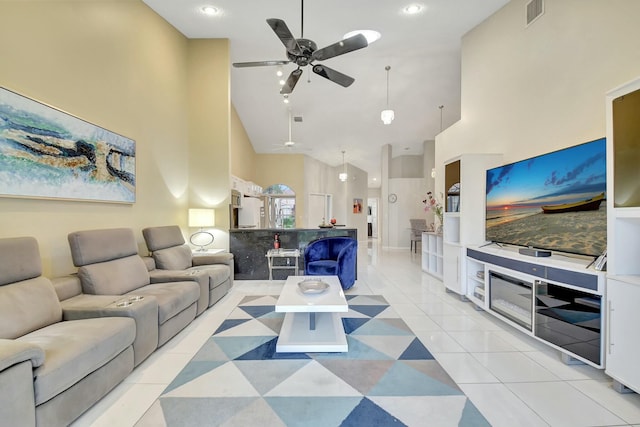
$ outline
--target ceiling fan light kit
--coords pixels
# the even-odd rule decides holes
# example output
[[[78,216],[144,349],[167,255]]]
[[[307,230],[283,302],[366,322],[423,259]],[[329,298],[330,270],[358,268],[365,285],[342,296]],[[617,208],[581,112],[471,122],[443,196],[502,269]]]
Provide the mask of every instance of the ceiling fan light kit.
[[[280,94],[291,94],[303,72],[302,68],[311,65],[313,72],[343,87],[349,87],[356,79],[323,65],[313,63],[322,61],[360,49],[368,46],[367,38],[360,32],[323,48],[319,49],[314,41],[304,38],[303,31],[300,38],[296,39],[293,35],[284,21],[276,18],[272,18],[265,20],[285,47],[288,60],[278,60],[232,63],[237,68],[263,66],[280,66],[291,63],[295,64],[297,68],[291,72],[280,90]],[[301,28],[305,28],[303,18]],[[302,0],[302,12],[305,4]]]

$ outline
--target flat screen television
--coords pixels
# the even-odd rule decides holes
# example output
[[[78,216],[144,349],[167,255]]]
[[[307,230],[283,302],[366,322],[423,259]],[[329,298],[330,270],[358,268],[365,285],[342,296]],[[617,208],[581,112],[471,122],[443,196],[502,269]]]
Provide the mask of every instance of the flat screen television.
[[[603,138],[487,170],[486,175],[486,241],[597,257],[606,250],[606,142]]]

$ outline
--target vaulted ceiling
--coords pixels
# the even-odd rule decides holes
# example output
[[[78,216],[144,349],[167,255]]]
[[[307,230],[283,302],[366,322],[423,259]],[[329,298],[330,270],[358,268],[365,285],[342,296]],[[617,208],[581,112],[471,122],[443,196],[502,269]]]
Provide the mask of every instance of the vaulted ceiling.
[[[295,38],[300,38],[303,24],[304,38],[313,40],[321,48],[339,41],[351,30],[376,30],[382,37],[365,48],[322,61],[324,65],[353,77],[356,81],[347,89],[313,73],[310,66],[303,67],[302,76],[285,105],[275,67],[231,68],[231,99],[257,153],[303,153],[335,167],[342,163],[342,150],[346,151],[346,161],[368,172],[370,187],[379,187],[381,146],[391,144],[394,155],[421,154],[424,141],[434,139],[436,134],[460,119],[460,57],[461,37],[508,2],[508,0],[422,0],[417,2],[390,0],[307,0],[304,4],[299,0],[145,0],[143,1],[188,38],[229,38],[231,62],[287,60],[285,47],[265,20],[272,18],[283,19]],[[385,66],[389,66],[388,106],[395,111],[395,120],[389,125],[383,125],[379,113],[387,107],[387,75]],[[303,118],[291,125],[292,140],[297,143],[289,149],[283,145],[289,138],[289,114]],[[218,12],[212,16],[201,12],[204,5],[213,6]],[[297,67],[292,63],[282,66],[285,78]],[[420,10],[414,14],[407,13],[406,8],[416,4]]]

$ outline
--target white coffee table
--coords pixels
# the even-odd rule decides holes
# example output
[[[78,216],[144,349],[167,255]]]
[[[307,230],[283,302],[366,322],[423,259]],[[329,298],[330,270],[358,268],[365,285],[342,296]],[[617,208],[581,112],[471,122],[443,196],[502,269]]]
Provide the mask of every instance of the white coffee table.
[[[275,307],[275,311],[286,313],[276,346],[276,352],[348,352],[348,347],[340,313],[348,311],[348,305],[341,286],[337,276],[289,276],[284,285]],[[305,279],[321,280],[330,286],[325,292],[316,294],[305,294],[300,290],[298,283]]]

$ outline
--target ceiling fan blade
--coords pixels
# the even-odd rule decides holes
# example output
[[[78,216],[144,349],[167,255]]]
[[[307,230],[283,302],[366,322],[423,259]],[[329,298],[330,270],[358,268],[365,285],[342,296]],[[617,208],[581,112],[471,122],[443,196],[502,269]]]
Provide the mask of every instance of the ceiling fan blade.
[[[365,37],[361,34],[356,34],[356,35],[340,41],[321,49],[316,50],[312,55],[312,60],[316,60],[321,61],[356,50],[369,46]]]
[[[284,85],[281,89],[280,92],[282,94],[290,94],[293,90],[299,79],[302,74],[302,70],[299,68],[293,71],[292,71]]]
[[[350,86],[356,79],[332,69],[326,66],[322,65],[313,65],[313,72],[344,87]]]
[[[270,66],[285,65],[289,63],[290,63],[290,61],[284,60],[271,60],[269,61],[265,61],[245,62],[233,63],[232,65],[235,67],[240,68],[249,67],[266,66]]]
[[[266,21],[284,45],[287,51],[288,52],[294,55],[300,55],[301,51],[300,47],[297,41],[283,20],[275,18],[271,18]]]

